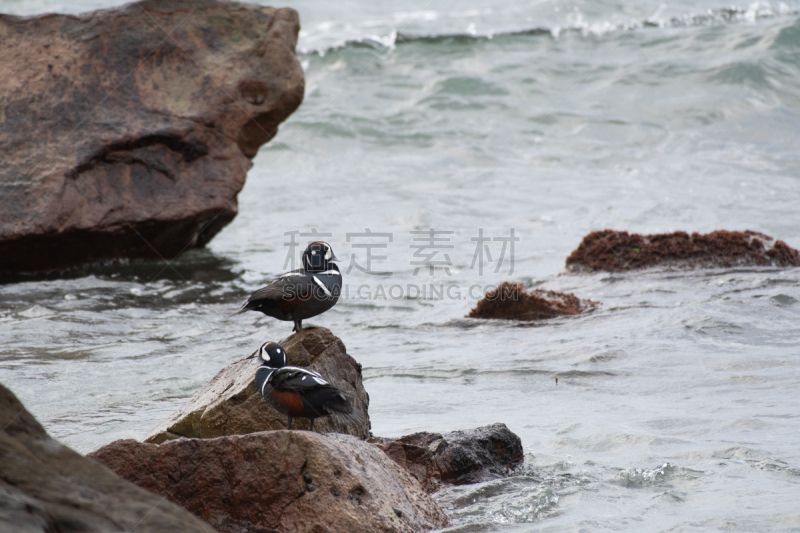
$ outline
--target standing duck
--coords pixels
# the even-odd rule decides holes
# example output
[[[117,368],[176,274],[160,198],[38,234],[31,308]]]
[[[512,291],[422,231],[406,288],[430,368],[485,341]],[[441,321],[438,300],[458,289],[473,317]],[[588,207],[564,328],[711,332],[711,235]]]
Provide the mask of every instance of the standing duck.
[[[267,342],[259,349],[259,360],[261,364],[255,375],[255,383],[262,396],[281,413],[288,415],[287,429],[291,429],[292,418],[307,418],[311,420],[311,432],[316,418],[333,414],[343,416],[358,421],[360,417],[356,414],[347,398],[341,391],[324,380],[320,374],[312,370],[290,366],[286,366],[287,360],[286,352],[280,344],[273,342]]]
[[[333,261],[338,261],[329,245],[324,242],[315,242],[310,244],[304,252],[302,258],[303,268],[286,273],[268,282],[268,284],[252,293],[246,302],[236,314],[251,310],[258,311],[280,320],[294,322],[293,332],[299,332],[302,328],[302,320],[319,315],[334,306],[338,300],[341,292],[342,278],[340,271]]]

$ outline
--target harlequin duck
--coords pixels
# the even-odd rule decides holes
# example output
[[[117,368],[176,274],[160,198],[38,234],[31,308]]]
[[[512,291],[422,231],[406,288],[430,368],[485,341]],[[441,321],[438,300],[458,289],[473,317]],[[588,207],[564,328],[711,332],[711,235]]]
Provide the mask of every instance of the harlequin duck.
[[[291,429],[292,418],[307,418],[311,420],[311,431],[313,431],[314,419],[332,414],[358,421],[360,417],[354,411],[346,396],[338,389],[324,380],[320,374],[312,370],[286,365],[287,359],[286,353],[282,346],[274,342],[268,342],[260,347],[258,360],[262,363],[255,375],[255,383],[264,398],[280,412],[288,415],[287,429]]]
[[[251,310],[259,311],[269,316],[285,321],[294,321],[293,331],[297,332],[302,329],[302,320],[321,314],[335,305],[339,298],[342,284],[342,277],[338,268],[332,261],[338,261],[329,245],[323,242],[314,242],[307,247],[302,257],[303,268],[286,273],[272,280],[264,287],[252,293],[247,301],[236,314]]]

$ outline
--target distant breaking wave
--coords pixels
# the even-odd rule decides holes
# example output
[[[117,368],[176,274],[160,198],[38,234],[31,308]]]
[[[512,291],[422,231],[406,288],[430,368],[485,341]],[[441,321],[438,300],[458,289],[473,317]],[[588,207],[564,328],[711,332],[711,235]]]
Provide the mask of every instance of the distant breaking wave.
[[[775,10],[770,5],[757,3],[744,10],[736,7],[711,10],[698,14],[690,14],[663,20],[653,19],[646,19],[637,22],[614,24],[607,22],[591,23],[582,21],[568,26],[539,27],[482,34],[477,33],[412,34],[394,31],[386,37],[372,36],[349,40],[341,44],[328,47],[322,50],[303,50],[298,53],[305,55],[318,55],[323,56],[327,53],[347,48],[367,48],[379,50],[391,49],[399,45],[411,43],[471,43],[490,40],[496,38],[520,36],[549,36],[556,40],[563,34],[579,34],[585,36],[593,35],[598,36],[616,32],[632,31],[643,28],[673,28],[710,26],[724,24],[733,24],[800,14],[799,10],[790,8],[783,3]]]

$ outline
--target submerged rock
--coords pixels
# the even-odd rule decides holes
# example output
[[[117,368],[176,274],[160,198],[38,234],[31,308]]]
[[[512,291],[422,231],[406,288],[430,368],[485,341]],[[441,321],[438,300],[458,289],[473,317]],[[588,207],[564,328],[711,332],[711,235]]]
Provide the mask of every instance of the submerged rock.
[[[254,383],[254,375],[258,367],[257,351],[238,360],[224,368],[183,406],[146,438],[146,442],[159,443],[178,437],[207,438],[286,428],[287,417],[276,410],[264,400]],[[315,420],[315,431],[345,433],[364,439],[369,436],[370,425],[368,411],[369,397],[362,384],[361,365],[348,355],[342,341],[326,328],[317,327],[303,330],[279,342],[286,350],[289,365],[306,367],[318,372],[346,395],[363,421],[359,422],[328,416]],[[293,429],[306,429],[310,427],[308,419],[293,419]]]
[[[578,298],[574,294],[538,289],[527,291],[522,283],[503,282],[495,289],[488,292],[466,316],[470,318],[532,320],[546,319],[564,315],[577,315],[589,308],[598,305],[598,302]]]
[[[519,437],[508,429],[505,424],[497,423],[492,425],[464,431],[456,431],[444,434],[421,432],[395,439],[376,438],[371,440],[391,458],[416,478],[427,492],[434,492],[447,484],[458,485],[480,482],[493,477],[504,475],[521,464],[524,459],[522,443]]]
[[[89,455],[125,478],[148,490],[184,507],[222,532],[264,531],[373,533],[378,532],[418,532],[445,527],[448,522],[446,515],[420,487],[418,482],[377,448],[352,436],[283,430],[207,439],[179,439],[156,445],[127,440],[113,442]]]
[[[86,263],[136,257],[173,258],[192,247],[202,247],[237,215],[237,198],[258,148],[274,136],[278,127],[301,103],[304,91],[304,74],[294,52],[300,24],[295,10],[211,0],[145,0],[117,8],[78,15],[46,15],[31,17],[0,15],[0,38],[4,51],[0,69],[0,150],[3,154],[0,181],[0,273],[56,271]]]
[[[651,235],[630,234],[624,231],[605,230],[589,233],[565,261],[569,271],[624,271],[656,266],[665,266],[678,268],[752,266],[774,266],[779,267],[800,266],[800,253],[784,242],[755,231],[731,231],[719,230],[706,234],[677,232]]]
[[[49,437],[43,428],[8,389],[0,385],[0,531],[23,533],[81,532],[92,533],[105,533],[113,531],[137,531],[159,533],[214,533],[213,529],[183,509],[119,477],[105,467],[80,455]]]

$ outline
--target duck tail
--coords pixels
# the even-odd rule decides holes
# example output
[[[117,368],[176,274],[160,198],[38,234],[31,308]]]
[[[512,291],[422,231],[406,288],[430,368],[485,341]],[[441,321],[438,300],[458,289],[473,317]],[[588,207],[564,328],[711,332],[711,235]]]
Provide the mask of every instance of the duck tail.
[[[351,408],[351,411],[346,413],[344,412],[337,412],[333,413],[334,416],[341,419],[354,423],[357,425],[364,425],[366,422],[366,416],[359,411],[355,410]]]
[[[248,307],[249,301],[248,304],[243,305],[241,308],[234,313],[228,315],[228,318],[241,314],[252,309],[252,307]]]
[[[326,407],[330,413],[338,418],[346,420],[362,426],[366,421],[366,417],[364,413],[354,408],[343,392],[336,390],[337,394],[334,394],[326,405]]]

